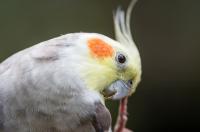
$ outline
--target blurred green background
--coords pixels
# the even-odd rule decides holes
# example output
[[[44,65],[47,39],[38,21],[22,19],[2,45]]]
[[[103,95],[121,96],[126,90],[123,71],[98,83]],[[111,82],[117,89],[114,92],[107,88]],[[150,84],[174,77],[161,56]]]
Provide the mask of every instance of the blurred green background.
[[[131,25],[133,34],[141,54],[143,67],[143,74],[142,81],[136,92],[129,100],[129,115],[128,128],[132,129],[136,132],[169,132],[185,130],[192,131],[191,129],[198,128],[200,132],[200,41],[200,0],[139,0],[132,15],[132,20]],[[101,33],[114,38],[112,15],[113,10],[119,5],[126,9],[130,1],[128,0],[0,0],[0,61],[2,61],[12,54],[20,50],[46,40],[71,32],[94,32]],[[114,120],[115,121],[119,103],[108,101],[107,105],[111,111]]]

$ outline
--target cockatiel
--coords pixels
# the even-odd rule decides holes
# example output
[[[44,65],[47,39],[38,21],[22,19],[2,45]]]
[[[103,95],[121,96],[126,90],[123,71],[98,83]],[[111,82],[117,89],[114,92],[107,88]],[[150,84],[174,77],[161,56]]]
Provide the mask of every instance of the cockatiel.
[[[141,74],[141,63],[138,50],[132,39],[129,24],[131,11],[134,4],[130,5],[126,18],[128,20],[124,20],[124,12],[119,9],[114,16],[115,28],[117,41],[103,35],[95,33],[74,33],[68,34],[42,42],[32,47],[28,48],[13,55],[0,64],[0,132],[96,132],[104,132],[109,131],[111,124],[111,117],[109,112],[104,103],[104,98],[120,99],[133,93],[140,80]]]

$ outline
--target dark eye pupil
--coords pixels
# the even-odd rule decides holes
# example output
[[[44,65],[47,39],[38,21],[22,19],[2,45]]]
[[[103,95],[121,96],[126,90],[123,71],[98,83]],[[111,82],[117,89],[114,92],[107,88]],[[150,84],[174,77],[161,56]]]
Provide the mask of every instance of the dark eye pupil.
[[[129,79],[129,84],[132,85],[133,84],[131,79],[130,81]]]
[[[119,54],[118,57],[118,62],[120,63],[124,63],[126,61],[126,57],[122,54]]]

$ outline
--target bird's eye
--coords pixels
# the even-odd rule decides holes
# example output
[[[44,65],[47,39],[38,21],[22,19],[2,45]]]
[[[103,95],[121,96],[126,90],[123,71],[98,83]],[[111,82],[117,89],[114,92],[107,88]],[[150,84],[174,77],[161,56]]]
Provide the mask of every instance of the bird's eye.
[[[128,83],[130,85],[134,84],[133,83],[132,80],[129,80]]]
[[[126,62],[126,57],[122,54],[118,54],[116,59],[117,59],[118,62],[122,64]]]

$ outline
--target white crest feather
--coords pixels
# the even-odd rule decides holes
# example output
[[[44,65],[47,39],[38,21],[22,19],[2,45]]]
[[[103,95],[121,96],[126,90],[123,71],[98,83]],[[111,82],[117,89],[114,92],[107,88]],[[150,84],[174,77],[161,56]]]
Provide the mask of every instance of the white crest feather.
[[[135,4],[136,4],[137,0],[132,0],[126,12],[119,7],[118,8],[115,13],[114,16],[114,22],[115,34],[116,40],[123,44],[134,46],[136,47],[131,33],[130,25],[131,13]]]

